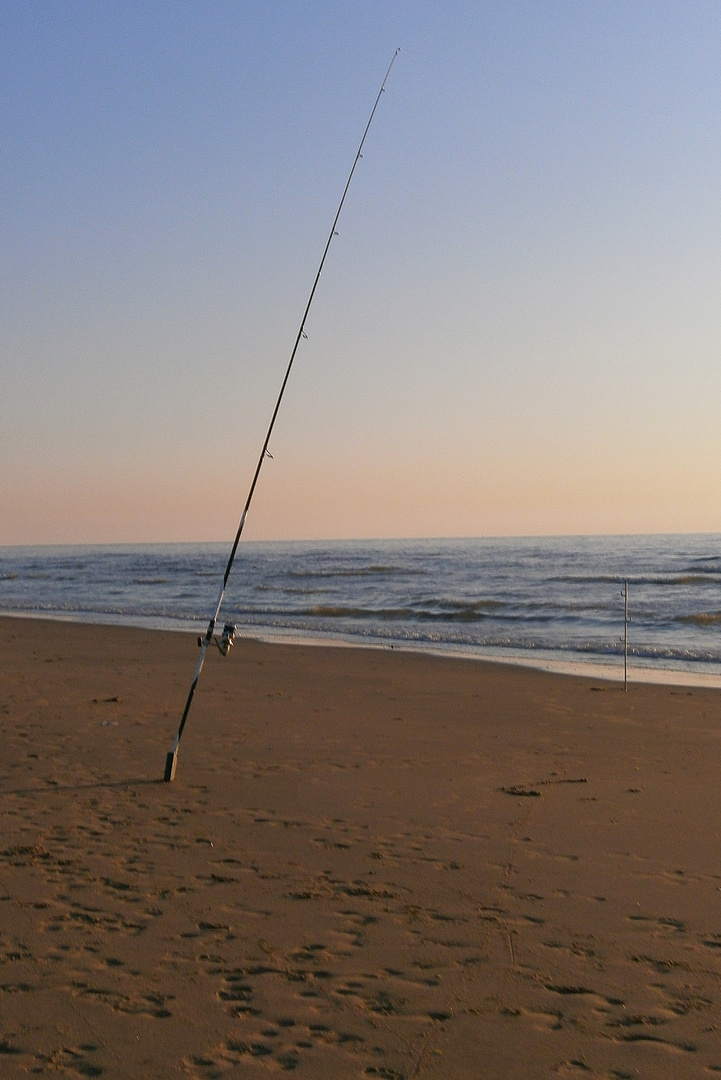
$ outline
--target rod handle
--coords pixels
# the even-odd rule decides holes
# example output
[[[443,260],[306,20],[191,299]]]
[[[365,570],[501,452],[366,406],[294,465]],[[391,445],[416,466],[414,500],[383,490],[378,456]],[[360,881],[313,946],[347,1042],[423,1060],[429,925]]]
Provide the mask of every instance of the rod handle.
[[[177,764],[177,749],[174,751],[168,752],[166,758],[164,778],[164,782],[169,782],[174,781]]]

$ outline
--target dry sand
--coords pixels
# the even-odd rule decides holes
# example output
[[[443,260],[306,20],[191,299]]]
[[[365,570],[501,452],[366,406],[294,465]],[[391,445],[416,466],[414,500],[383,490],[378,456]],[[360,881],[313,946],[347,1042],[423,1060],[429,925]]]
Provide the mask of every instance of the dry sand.
[[[313,1078],[367,1078],[702,1077],[721,1073],[721,743],[721,692],[708,689],[614,685],[508,667],[379,651],[239,643],[227,659],[210,655],[183,741],[175,783],[159,783],[198,652],[193,636],[4,619],[0,621],[2,748],[0,752],[0,1074],[129,1077],[253,1077],[286,1071]]]

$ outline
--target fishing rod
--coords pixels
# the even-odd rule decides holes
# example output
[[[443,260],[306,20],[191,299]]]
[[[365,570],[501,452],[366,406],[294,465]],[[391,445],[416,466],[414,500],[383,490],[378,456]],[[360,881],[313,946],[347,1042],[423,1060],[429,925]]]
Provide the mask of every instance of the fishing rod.
[[[208,648],[215,643],[223,657],[227,655],[234,642],[236,627],[232,622],[225,623],[221,636],[215,636],[215,629],[233,564],[250,506],[264,461],[270,455],[268,448],[271,436],[298,348],[305,335],[305,325],[332,240],[337,235],[336,228],[357,164],[361,158],[364,144],[392,67],[401,48],[394,53],[376,98],[364,131],[342,194],[309,296],[258,460],[231,550],[214,610],[204,637],[198,639],[201,650],[172,751],[166,754],[164,781],[171,782],[175,776],[179,744],[187,721]]]

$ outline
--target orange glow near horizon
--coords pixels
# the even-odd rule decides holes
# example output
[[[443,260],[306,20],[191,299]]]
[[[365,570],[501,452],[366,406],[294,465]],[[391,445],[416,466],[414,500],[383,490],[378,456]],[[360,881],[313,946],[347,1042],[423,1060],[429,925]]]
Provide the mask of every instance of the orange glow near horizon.
[[[353,468],[327,465],[311,473],[300,468],[276,468],[272,461],[261,478],[243,536],[248,540],[330,539],[714,532],[718,530],[715,468],[692,471],[663,461],[655,473],[642,469],[624,473],[620,461],[607,461],[602,469],[578,468],[573,472],[560,460],[511,459],[456,469],[456,462],[426,462],[416,469],[409,462],[395,461],[391,470],[374,463]],[[246,494],[235,477],[199,473],[183,478],[162,475],[124,478],[119,470],[114,476],[91,476],[63,482],[41,475],[28,479],[6,501],[0,540],[2,544],[113,543],[220,541],[233,537]]]

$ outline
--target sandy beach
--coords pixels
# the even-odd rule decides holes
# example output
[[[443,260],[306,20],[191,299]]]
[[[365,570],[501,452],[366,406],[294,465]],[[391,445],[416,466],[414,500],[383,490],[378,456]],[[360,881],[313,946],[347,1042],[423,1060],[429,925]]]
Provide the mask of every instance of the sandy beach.
[[[0,1072],[3,1076],[252,1077],[287,1071],[314,1078],[363,1078],[696,1077],[721,1073],[721,743],[721,692],[706,688],[616,684],[477,662],[380,651],[239,642],[227,659],[210,655],[180,751],[174,784],[160,782],[198,652],[194,635],[0,618],[2,749],[0,756]]]

